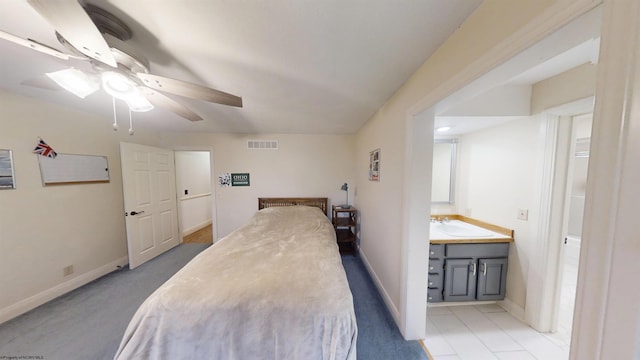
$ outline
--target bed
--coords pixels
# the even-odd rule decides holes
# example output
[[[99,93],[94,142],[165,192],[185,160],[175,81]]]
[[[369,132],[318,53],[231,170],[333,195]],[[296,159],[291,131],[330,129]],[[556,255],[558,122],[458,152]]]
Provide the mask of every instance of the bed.
[[[114,359],[305,359],[356,359],[357,327],[352,297],[338,250],[333,228],[327,217],[327,198],[259,198],[258,203],[259,211],[245,224],[199,254],[145,300],[129,323]]]

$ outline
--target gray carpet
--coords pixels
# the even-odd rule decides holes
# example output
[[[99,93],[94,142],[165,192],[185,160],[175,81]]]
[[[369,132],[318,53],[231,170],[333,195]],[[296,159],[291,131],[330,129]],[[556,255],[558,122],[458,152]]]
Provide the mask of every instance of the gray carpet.
[[[65,360],[112,359],[118,347],[127,325],[140,304],[156,289],[197,254],[208,246],[207,244],[183,244],[132,270],[125,269],[114,272],[39,307],[8,322],[0,325],[0,357],[21,356],[41,357],[45,360]]]
[[[140,304],[156,289],[199,252],[206,248],[208,244],[182,244],[132,271],[127,269],[114,272],[14,319],[0,326],[0,359],[18,357],[51,360],[111,359],[116,351],[127,324]],[[428,359],[418,343],[404,341],[359,258],[345,255],[343,261],[353,295],[359,330],[358,343],[358,359],[380,360]]]
[[[358,334],[357,349],[358,359],[369,360],[429,360],[418,341],[405,341],[397,327],[391,315],[384,304],[383,300],[359,257],[347,255],[342,257],[343,262],[354,300],[354,305],[358,327]]]

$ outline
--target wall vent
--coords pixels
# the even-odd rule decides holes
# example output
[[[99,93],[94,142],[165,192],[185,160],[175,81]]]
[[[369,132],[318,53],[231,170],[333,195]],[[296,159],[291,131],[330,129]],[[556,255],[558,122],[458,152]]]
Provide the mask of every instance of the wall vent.
[[[247,148],[250,150],[278,150],[278,141],[276,140],[248,140],[247,143]]]

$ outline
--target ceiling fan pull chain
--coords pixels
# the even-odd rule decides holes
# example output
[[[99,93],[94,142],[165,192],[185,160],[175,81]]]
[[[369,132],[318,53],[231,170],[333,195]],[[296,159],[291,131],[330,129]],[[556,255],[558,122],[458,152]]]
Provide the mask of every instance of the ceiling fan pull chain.
[[[130,122],[129,135],[133,135],[134,133],[133,125],[132,120],[132,113],[130,107],[129,109],[129,120]]]
[[[117,131],[119,127],[117,123],[116,105],[115,99],[116,98],[112,97],[113,111],[113,117],[114,121],[112,126],[114,131]]]

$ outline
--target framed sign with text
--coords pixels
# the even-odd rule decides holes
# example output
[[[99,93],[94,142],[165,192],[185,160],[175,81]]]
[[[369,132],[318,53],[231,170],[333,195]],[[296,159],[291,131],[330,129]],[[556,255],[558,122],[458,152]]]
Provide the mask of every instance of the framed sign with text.
[[[248,173],[232,173],[231,176],[231,186],[250,186],[250,174]]]

